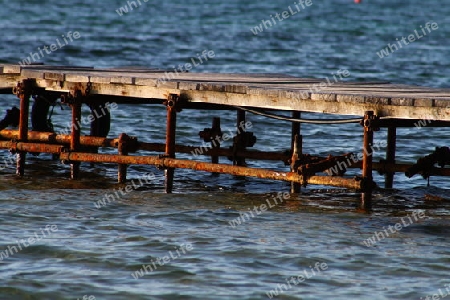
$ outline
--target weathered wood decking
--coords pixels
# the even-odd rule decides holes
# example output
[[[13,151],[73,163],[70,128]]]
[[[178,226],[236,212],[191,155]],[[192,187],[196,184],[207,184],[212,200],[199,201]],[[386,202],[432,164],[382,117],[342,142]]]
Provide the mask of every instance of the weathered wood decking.
[[[362,116],[365,111],[373,111],[378,117],[391,117],[401,119],[425,119],[450,121],[450,110],[445,108],[450,107],[450,89],[441,89],[381,82],[342,82],[337,75],[338,83],[334,78],[324,79],[302,78],[279,74],[228,74],[206,73],[176,73],[169,70],[167,75],[162,70],[137,68],[103,69],[33,65],[28,66],[10,65],[0,65],[0,90],[6,93],[20,81],[27,78],[35,79],[37,86],[52,91],[67,92],[77,85],[91,83],[90,95],[107,95],[123,97],[166,100],[169,94],[179,94],[191,104],[207,104],[242,106],[272,109]],[[167,77],[172,78],[166,81]]]

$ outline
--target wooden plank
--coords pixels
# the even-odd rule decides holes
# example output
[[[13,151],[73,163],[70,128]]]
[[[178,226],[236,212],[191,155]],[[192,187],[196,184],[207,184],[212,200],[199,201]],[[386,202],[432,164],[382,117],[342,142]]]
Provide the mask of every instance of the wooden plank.
[[[434,101],[435,107],[444,108],[450,108],[450,98],[446,99],[435,99]]]
[[[248,91],[248,87],[244,85],[229,85],[229,84],[224,86],[224,92],[231,93],[237,93],[246,94]]]
[[[65,81],[65,75],[64,73],[56,72],[45,72],[44,75],[44,79],[60,81]]]
[[[311,94],[311,100],[316,100],[329,102],[333,102],[337,101],[337,97],[336,94],[330,93],[315,93]]]
[[[105,76],[91,75],[90,78],[90,82],[95,83],[100,83],[109,84],[111,81],[111,77]]]
[[[163,70],[159,68],[151,68],[143,67],[135,66],[137,67],[129,66],[125,66],[123,67],[119,67],[107,69],[95,69],[98,71],[118,72],[123,73],[131,72],[134,73],[138,72],[146,73],[150,72],[154,73],[158,72],[158,73],[167,71],[168,70]]]
[[[425,107],[433,107],[434,105],[434,99],[423,99],[419,98],[414,100],[414,106]]]
[[[133,85],[135,81],[135,79],[134,77],[120,76],[113,76],[115,77],[111,77],[110,81],[111,83],[128,84]]]
[[[65,80],[69,82],[76,82],[85,83],[90,82],[90,76],[86,74],[85,74],[70,73],[65,75]]]
[[[0,68],[3,69],[3,73],[13,74],[17,74],[21,73],[21,71],[26,69],[43,70],[49,70],[53,71],[64,70],[68,71],[73,70],[91,70],[94,68],[90,67],[76,67],[58,66],[54,66],[44,65],[41,63],[34,63],[29,65],[9,64],[0,64]]]
[[[193,90],[182,91],[183,95],[189,98],[191,102],[198,103],[210,103],[228,105],[232,105],[267,108],[282,110],[292,110],[322,113],[363,116],[365,111],[370,110],[374,111],[376,115],[402,118],[409,119],[419,119],[450,120],[450,115],[444,114],[440,108],[432,107],[417,107],[405,106],[383,105],[371,103],[350,103],[334,101],[331,106],[329,101],[321,100],[315,100],[317,101],[280,98],[275,101],[270,97],[266,97],[262,95],[244,94],[234,94],[215,92],[209,92]]]
[[[45,72],[42,70],[37,70],[30,68],[28,69],[23,69],[21,72],[22,77],[29,78],[41,79],[45,78]]]
[[[96,69],[80,67],[0,65],[3,72],[9,71],[10,77],[0,76],[0,88],[8,89],[24,78],[35,78],[39,86],[55,91],[66,91],[75,83],[93,82],[92,93],[135,98],[166,99],[170,93],[183,94],[195,103],[206,103],[239,106],[250,106],[270,109],[295,110],[361,116],[365,110],[373,110],[381,116],[389,116],[401,118],[419,119],[423,118],[448,120],[450,116],[445,108],[450,107],[450,89],[440,89],[376,81],[366,82],[328,82],[322,78],[299,78],[282,74],[177,73],[151,68],[134,68]]]
[[[363,95],[336,95],[336,101],[339,102],[358,103],[365,103],[365,96]]]
[[[392,98],[391,99],[391,103],[392,105],[405,106],[414,106],[414,99],[408,98],[398,97],[394,97]]]
[[[193,83],[180,83],[179,89],[175,89],[122,84],[94,83],[92,89],[92,94],[112,95],[126,97],[160,99],[166,99],[170,93],[178,94],[182,94],[195,103],[207,103],[227,105],[247,106],[265,108],[284,110],[295,110],[324,113],[362,116],[366,110],[374,110],[377,115],[414,119],[422,119],[420,118],[433,119],[450,120],[450,115],[448,115],[439,107],[418,107],[395,105],[389,105],[379,102],[371,103],[363,102],[365,103],[345,102],[335,101],[326,94],[324,95],[314,94],[310,97],[316,100],[306,99],[300,99],[303,97],[295,97],[295,93],[282,93],[276,90],[268,91],[263,89],[257,90],[258,89],[249,90],[247,94],[243,94],[223,92],[199,90],[197,84]],[[47,89],[57,91],[64,91],[69,89],[67,87],[49,83],[52,81],[42,80],[37,83],[42,86],[47,84]],[[334,101],[331,106],[329,101]]]
[[[157,83],[157,79],[152,78],[148,78],[136,77],[135,80],[135,85],[152,86],[152,87],[156,86]]]
[[[170,82],[158,82],[156,86],[159,88],[166,89],[178,89],[179,85],[178,86],[178,82],[168,81]]]
[[[3,73],[8,74],[20,74],[21,72],[21,66],[19,65],[3,65]]]
[[[177,89],[178,87],[178,82],[176,81],[169,81],[163,80],[163,78],[162,77],[154,78],[148,78],[138,77],[136,78],[135,79],[135,85],[140,85],[154,87],[158,86],[158,87],[162,88],[166,88]]]
[[[11,74],[0,74],[0,89],[4,90],[8,90],[16,86],[19,81],[18,77]]]
[[[364,96],[364,103],[369,103],[379,105],[390,105],[391,103],[391,98],[385,97],[370,96],[366,96],[365,98]]]
[[[199,85],[198,83],[194,82],[179,82],[178,85],[178,89],[183,90],[197,90]]]

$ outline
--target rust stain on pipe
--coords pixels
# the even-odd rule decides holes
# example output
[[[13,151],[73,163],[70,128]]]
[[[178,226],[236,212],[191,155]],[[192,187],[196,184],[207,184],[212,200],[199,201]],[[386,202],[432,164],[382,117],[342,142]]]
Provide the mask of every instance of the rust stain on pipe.
[[[249,150],[241,151],[237,150],[237,155],[244,158],[264,160],[287,161],[290,157],[289,153],[258,151],[259,150]],[[71,135],[59,135],[47,132],[34,132],[32,131],[28,133],[28,140],[32,142],[54,143],[66,145],[70,144]],[[113,139],[109,138],[86,136],[80,136],[80,146],[107,147],[117,148],[119,140],[117,138]],[[159,152],[165,152],[166,145],[162,143],[157,143],[137,142],[137,149],[141,150]],[[232,149],[220,148],[214,148],[212,149],[208,149],[199,155],[210,156],[218,156],[231,157],[233,153]],[[9,140],[18,139],[18,130],[5,130],[0,131],[0,138]],[[192,154],[198,147],[179,145],[175,145],[175,152],[182,153]]]
[[[0,141],[0,148],[3,149],[9,149],[14,151],[18,151],[38,153],[60,153],[63,151],[64,147],[60,145],[53,145],[38,143],[15,142],[9,141]]]
[[[175,168],[190,169],[200,171],[231,174],[231,175],[255,177],[265,179],[288,181],[303,183],[304,181],[302,176],[293,172],[284,172],[271,170],[250,168],[246,167],[221,164],[216,164],[196,161],[154,156],[130,156],[118,155],[98,154],[72,152],[68,153],[61,153],[60,157],[62,160],[92,162],[114,163],[125,164],[145,164],[168,168]],[[337,177],[323,176],[312,176],[307,178],[307,182],[313,184],[321,184],[358,190],[362,189],[361,181],[354,179]]]

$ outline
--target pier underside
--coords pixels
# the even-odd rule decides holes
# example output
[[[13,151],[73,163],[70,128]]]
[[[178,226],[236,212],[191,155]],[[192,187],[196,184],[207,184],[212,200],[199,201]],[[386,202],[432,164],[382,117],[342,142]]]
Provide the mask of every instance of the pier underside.
[[[442,147],[413,164],[396,163],[396,129],[400,127],[450,127],[450,89],[438,89],[378,82],[347,82],[338,77],[322,79],[300,78],[277,74],[226,74],[178,73],[154,69],[102,69],[32,65],[28,66],[0,65],[0,93],[15,93],[20,99],[20,109],[11,109],[0,123],[0,148],[17,153],[16,174],[24,176],[26,153],[52,153],[61,160],[71,165],[71,179],[77,179],[80,175],[80,162],[118,163],[118,182],[123,183],[127,181],[127,166],[131,164],[154,165],[164,169],[166,178],[165,189],[169,193],[173,190],[175,169],[180,168],[291,182],[291,193],[299,193],[302,186],[310,184],[326,185],[361,191],[360,209],[370,210],[372,205],[372,192],[376,185],[371,174],[376,170],[385,175],[385,188],[393,188],[394,173],[401,172],[410,177],[419,174],[426,178],[430,176],[449,176],[450,148]],[[149,143],[124,133],[116,138],[108,138],[111,103],[123,103],[136,104],[147,103],[166,106],[166,143]],[[336,156],[317,157],[303,153],[300,123],[332,124],[345,123],[360,123],[363,136],[361,153],[346,153]],[[210,145],[205,151],[195,151],[199,148],[176,144],[176,121],[189,109],[236,110],[236,135],[232,136],[233,146],[229,148],[221,148],[221,142],[226,139],[220,125],[220,117],[213,118],[211,126],[198,133],[201,139]],[[291,141],[286,152],[276,152],[249,150],[257,141],[255,134],[246,130],[246,113],[260,114],[267,117],[291,122]],[[72,107],[72,126],[70,134],[55,134],[50,127],[41,126],[39,130],[29,131],[30,115],[33,121],[45,118],[48,110],[42,99],[50,106],[58,101]],[[387,130],[386,153],[385,161],[373,162],[374,136],[378,130]],[[273,170],[247,167],[245,159],[283,161],[287,167],[286,171]],[[84,103],[92,109],[91,132],[89,136],[81,136],[81,107]],[[350,119],[304,119],[300,112],[309,112],[356,116]],[[348,168],[361,168],[361,176],[354,177],[344,176]],[[99,147],[117,148],[117,154],[102,154],[97,151]],[[177,153],[191,154],[192,159],[176,159]],[[211,157],[211,162],[199,161],[195,159],[199,155]],[[156,155],[138,155],[140,150],[151,151]],[[228,157],[230,164],[219,163],[219,157]],[[18,130],[4,129],[9,125],[18,125]],[[286,117],[279,111],[290,111],[290,117]],[[35,101],[30,112],[30,98]]]

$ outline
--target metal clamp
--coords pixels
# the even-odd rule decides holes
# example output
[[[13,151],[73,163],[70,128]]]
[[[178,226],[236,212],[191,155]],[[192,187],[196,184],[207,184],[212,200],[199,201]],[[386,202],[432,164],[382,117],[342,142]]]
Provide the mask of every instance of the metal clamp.
[[[119,137],[117,145],[119,153],[126,153],[130,152],[135,153],[138,149],[138,142],[137,137],[128,136],[127,134],[123,133],[119,136]]]
[[[167,100],[164,100],[163,103],[167,108],[168,109],[175,109],[176,112],[182,112],[181,101],[182,103],[180,95],[176,94],[169,94]]]
[[[366,131],[379,131],[380,129],[379,120],[380,120],[379,116],[375,115],[374,115],[372,111],[369,111],[365,116],[360,122],[360,125],[364,127]]]

